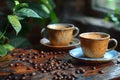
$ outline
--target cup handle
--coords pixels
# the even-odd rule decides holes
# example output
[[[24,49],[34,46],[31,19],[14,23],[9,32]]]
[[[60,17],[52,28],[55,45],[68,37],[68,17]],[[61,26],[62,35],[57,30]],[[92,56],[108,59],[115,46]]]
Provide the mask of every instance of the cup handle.
[[[47,28],[42,28],[41,33],[42,37],[47,37],[45,33],[46,29]]]
[[[110,42],[114,42],[114,46],[108,49],[107,48],[107,52],[115,49],[116,48],[118,43],[116,39],[112,38],[109,40],[109,44]]]
[[[74,32],[73,37],[75,37],[79,34],[79,30],[78,27],[74,27],[75,34]]]

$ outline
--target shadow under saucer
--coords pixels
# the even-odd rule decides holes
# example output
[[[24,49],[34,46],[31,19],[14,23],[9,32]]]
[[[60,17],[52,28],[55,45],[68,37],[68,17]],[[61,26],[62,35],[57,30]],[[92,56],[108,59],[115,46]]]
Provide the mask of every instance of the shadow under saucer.
[[[73,38],[69,45],[65,46],[53,46],[48,39],[44,38],[40,40],[40,42],[45,48],[55,50],[70,50],[79,46],[80,44],[80,43],[79,39],[75,38]]]

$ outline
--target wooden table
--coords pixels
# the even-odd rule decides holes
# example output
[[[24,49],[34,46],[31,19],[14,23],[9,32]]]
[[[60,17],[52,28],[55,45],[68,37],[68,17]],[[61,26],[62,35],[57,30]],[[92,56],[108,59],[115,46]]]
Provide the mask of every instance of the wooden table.
[[[47,50],[43,51],[39,51],[31,49],[27,50],[23,49],[15,49],[6,56],[2,58],[1,56],[0,61],[1,61],[0,66],[0,80],[110,80],[108,79],[115,80],[120,80],[120,62],[118,57],[116,60],[106,63],[99,64],[83,63],[80,62],[75,59],[74,59],[69,55],[68,51],[51,51]]]

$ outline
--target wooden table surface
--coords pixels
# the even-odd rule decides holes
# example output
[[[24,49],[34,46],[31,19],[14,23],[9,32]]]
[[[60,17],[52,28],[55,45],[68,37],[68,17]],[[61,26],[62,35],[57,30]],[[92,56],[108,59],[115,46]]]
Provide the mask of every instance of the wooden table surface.
[[[0,80],[111,80],[120,80],[120,63],[119,58],[117,58],[114,60],[110,62],[100,64],[94,63],[82,63],[74,59],[70,56],[68,51],[39,51],[31,49],[30,50],[20,49],[15,49],[6,56],[4,57],[0,57]]]

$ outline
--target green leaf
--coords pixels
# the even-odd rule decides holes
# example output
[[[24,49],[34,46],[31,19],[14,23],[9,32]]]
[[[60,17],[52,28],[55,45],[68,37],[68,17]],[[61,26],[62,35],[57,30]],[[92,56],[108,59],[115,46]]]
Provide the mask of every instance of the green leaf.
[[[25,38],[23,37],[14,37],[10,39],[10,45],[11,43],[14,47],[18,48],[21,48],[29,46],[31,46],[30,42]]]
[[[28,4],[26,3],[23,3],[15,5],[14,10],[12,11],[16,11],[22,8],[27,8],[28,6]]]
[[[42,3],[41,7],[48,15],[50,12],[50,10],[43,4]]]
[[[0,46],[0,56],[5,56],[7,53],[7,49],[3,47],[5,46],[1,45]]]
[[[30,8],[36,12],[37,14],[43,18],[48,18],[49,17],[49,13],[46,13],[48,12],[43,9],[45,8],[42,8],[42,4],[40,3],[29,3],[29,8]],[[49,8],[48,10],[50,11]]]
[[[8,19],[12,26],[16,32],[17,35],[20,31],[22,27],[16,15],[8,15]]]
[[[53,0],[41,0],[41,2],[47,6],[49,10],[53,10],[55,8],[55,4],[54,4]]]
[[[14,49],[14,47],[12,46],[13,45],[7,44],[2,45],[5,46],[3,47],[10,51]]]
[[[17,13],[19,16],[30,17],[37,18],[41,18],[36,12],[31,9],[27,8],[23,8],[19,10],[18,9]]]
[[[50,14],[50,18],[53,24],[54,23],[58,23],[59,21],[55,13],[52,11]]]
[[[14,0],[16,6],[17,5],[19,4],[19,0]]]

